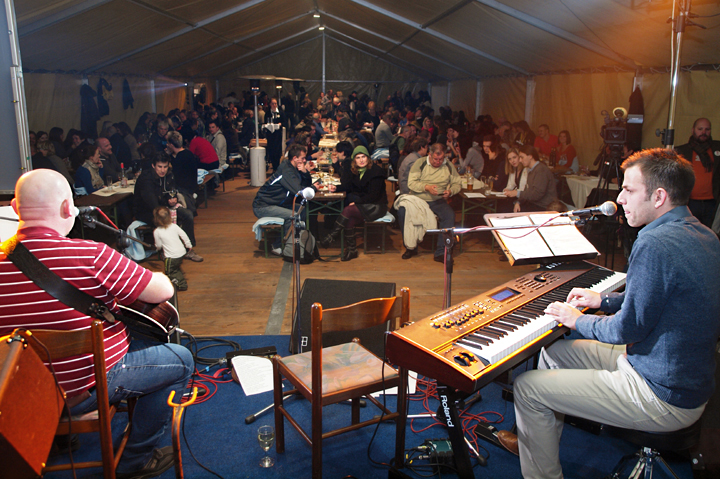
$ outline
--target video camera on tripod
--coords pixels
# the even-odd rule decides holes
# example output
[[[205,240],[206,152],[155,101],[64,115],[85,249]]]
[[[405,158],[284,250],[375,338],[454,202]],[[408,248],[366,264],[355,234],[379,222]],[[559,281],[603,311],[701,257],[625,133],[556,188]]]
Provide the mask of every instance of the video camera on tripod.
[[[613,116],[612,119],[606,110],[602,110],[601,113],[605,119],[605,123],[601,128],[600,134],[606,145],[616,145],[623,146],[627,141],[627,110],[621,107],[617,107],[612,110]]]

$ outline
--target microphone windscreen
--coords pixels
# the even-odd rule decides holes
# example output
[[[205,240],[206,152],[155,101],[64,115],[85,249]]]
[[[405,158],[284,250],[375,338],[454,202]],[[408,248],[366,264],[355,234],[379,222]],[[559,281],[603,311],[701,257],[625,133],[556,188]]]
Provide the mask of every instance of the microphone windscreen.
[[[613,216],[617,211],[617,206],[614,202],[610,201],[605,201],[600,207],[600,211],[606,216]]]
[[[312,187],[308,187],[304,189],[303,188],[302,193],[303,197],[307,200],[312,200],[315,195],[315,191]]]

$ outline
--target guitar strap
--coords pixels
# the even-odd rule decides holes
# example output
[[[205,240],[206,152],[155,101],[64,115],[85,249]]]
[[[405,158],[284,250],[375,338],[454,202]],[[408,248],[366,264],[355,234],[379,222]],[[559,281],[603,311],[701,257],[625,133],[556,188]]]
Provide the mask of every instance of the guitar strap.
[[[63,279],[53,272],[34,255],[14,236],[1,244],[0,248],[16,267],[40,288],[64,304],[82,313],[97,319],[115,322],[116,318],[106,305],[90,295],[80,290]]]
[[[177,323],[170,325],[151,325],[121,313],[114,313],[103,303],[97,299],[72,285],[53,272],[25,247],[15,236],[0,244],[0,249],[13,263],[21,272],[37,286],[65,305],[93,318],[113,323],[120,319],[134,335],[161,342],[170,342],[170,334],[175,330]]]

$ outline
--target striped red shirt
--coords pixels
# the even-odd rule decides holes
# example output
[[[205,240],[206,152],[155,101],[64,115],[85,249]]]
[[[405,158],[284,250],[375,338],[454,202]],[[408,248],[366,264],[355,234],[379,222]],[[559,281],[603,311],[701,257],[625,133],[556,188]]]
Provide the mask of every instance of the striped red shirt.
[[[85,240],[69,239],[48,228],[32,227],[18,230],[18,239],[52,271],[74,286],[100,300],[114,311],[118,311],[116,301],[125,305],[134,302],[149,283],[152,273],[103,244]],[[4,254],[0,251],[0,335],[8,334],[16,328],[73,330],[90,329],[92,318],[67,306],[54,298],[26,278]],[[53,365],[60,384],[69,396],[77,395],[95,385],[91,355],[64,358],[53,358]],[[108,370],[126,354],[130,341],[124,324],[104,322],[104,337],[106,364]]]

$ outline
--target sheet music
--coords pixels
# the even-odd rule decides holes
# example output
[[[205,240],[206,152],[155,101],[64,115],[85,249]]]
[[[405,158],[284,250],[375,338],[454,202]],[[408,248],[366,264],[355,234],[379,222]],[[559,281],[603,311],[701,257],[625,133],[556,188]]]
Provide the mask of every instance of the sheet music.
[[[273,380],[272,363],[270,359],[266,358],[247,355],[239,355],[232,358],[231,363],[246,396],[253,395],[273,390]]]
[[[532,231],[531,227],[527,227],[497,232],[501,238],[506,248],[515,259],[542,257],[548,257],[554,255],[548,247],[540,234],[537,230]],[[529,218],[525,216],[518,216],[514,217],[497,217],[492,219],[492,226],[523,226],[532,224]]]
[[[466,197],[469,198],[485,198],[487,197],[483,194],[478,192],[465,192]]]
[[[416,390],[417,378],[417,373],[413,371],[409,370],[408,373],[408,394],[415,394]],[[397,395],[397,386],[392,388],[388,388],[383,391],[378,391],[371,394],[371,396],[375,397],[379,397],[383,393],[387,395]]]
[[[559,217],[552,220],[549,224],[561,224],[565,226],[553,226],[540,228],[540,233],[552,252],[556,256],[582,254],[598,252],[593,245],[587,240],[567,217]],[[530,214],[532,222],[538,225],[543,224],[557,215],[556,213]]]

